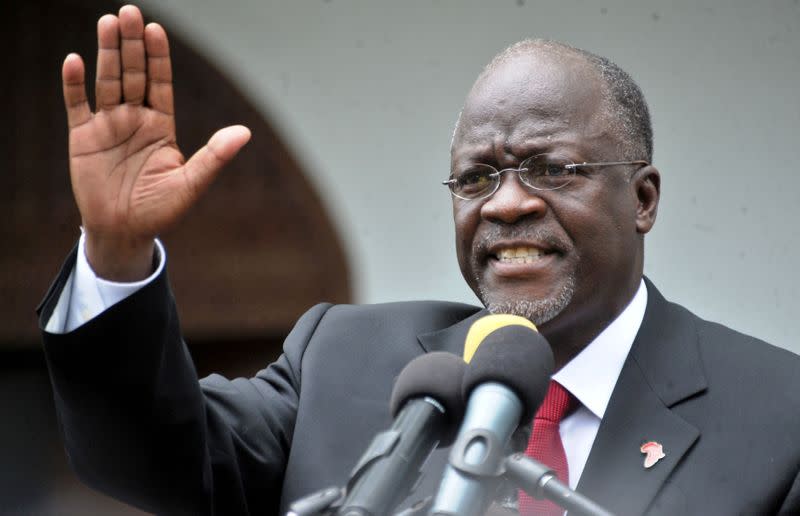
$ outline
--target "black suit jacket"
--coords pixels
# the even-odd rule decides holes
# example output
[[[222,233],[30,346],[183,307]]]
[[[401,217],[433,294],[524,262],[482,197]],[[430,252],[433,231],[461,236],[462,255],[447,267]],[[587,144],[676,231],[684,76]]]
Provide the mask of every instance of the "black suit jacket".
[[[439,302],[416,302],[363,306],[321,304],[310,309],[286,338],[282,357],[252,378],[231,380],[215,375],[198,381],[180,334],[179,323],[165,275],[68,335],[43,334],[61,428],[69,459],[78,474],[87,484],[148,511],[170,514],[283,514],[291,501],[325,486],[341,486],[373,435],[391,425],[388,402],[394,378],[411,359],[425,352],[443,350],[460,355],[468,326],[483,313],[476,306]],[[577,489],[617,514],[747,514],[800,513],[800,359],[791,353],[701,319],[664,299],[649,281],[645,318],[621,373]],[[422,484],[409,502],[436,492],[448,450],[437,450],[428,462]],[[42,328],[49,319],[74,260],[71,256],[40,307]],[[644,469],[640,444],[651,439],[662,443],[666,456],[651,469]]]

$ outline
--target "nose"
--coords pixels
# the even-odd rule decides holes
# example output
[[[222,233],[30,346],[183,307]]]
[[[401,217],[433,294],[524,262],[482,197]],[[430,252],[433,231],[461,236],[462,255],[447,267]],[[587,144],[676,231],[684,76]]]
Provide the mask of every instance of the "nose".
[[[525,186],[521,181],[517,172],[509,171],[500,175],[500,185],[497,191],[482,204],[481,211],[481,218],[511,224],[522,218],[530,216],[543,217],[547,210],[547,205],[538,192]]]

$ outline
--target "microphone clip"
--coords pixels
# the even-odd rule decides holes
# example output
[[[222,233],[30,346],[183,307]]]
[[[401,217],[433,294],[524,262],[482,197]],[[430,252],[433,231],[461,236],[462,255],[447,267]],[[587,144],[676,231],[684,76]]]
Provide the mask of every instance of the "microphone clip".
[[[499,477],[504,474],[503,459],[505,455],[505,443],[500,441],[497,434],[484,428],[474,428],[461,436],[456,442],[451,450],[449,457],[449,464],[454,468],[466,474],[483,478],[488,477]]]

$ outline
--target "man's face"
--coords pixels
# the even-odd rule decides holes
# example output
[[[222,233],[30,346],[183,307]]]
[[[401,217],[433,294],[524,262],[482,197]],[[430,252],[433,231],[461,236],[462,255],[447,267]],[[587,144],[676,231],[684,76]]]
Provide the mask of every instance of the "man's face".
[[[535,191],[521,183],[516,173],[504,173],[499,189],[487,199],[469,201],[453,198],[457,253],[463,276],[485,305],[494,312],[517,313],[533,320],[554,345],[553,339],[592,338],[619,313],[635,292],[642,272],[642,226],[637,224],[637,182],[628,180],[637,167],[606,167],[587,171],[580,168],[572,182],[559,190]],[[540,153],[556,153],[577,162],[623,161],[617,136],[603,114],[602,89],[593,69],[574,57],[519,56],[501,65],[477,83],[468,97],[454,141],[451,172],[456,175],[477,163],[491,164],[499,170],[518,166],[523,159]],[[566,342],[566,346],[584,346],[587,342]]]

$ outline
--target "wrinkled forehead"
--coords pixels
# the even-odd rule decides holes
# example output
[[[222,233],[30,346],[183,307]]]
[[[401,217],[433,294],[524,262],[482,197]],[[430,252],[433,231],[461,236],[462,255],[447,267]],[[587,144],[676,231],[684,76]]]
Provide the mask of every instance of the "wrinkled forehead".
[[[596,71],[584,60],[576,56],[532,53],[516,56],[498,64],[479,78],[468,95],[454,135],[454,153],[462,146],[492,145],[497,138],[514,139],[515,135],[554,134],[567,131],[571,128],[587,129],[601,122],[605,98],[603,85]]]

